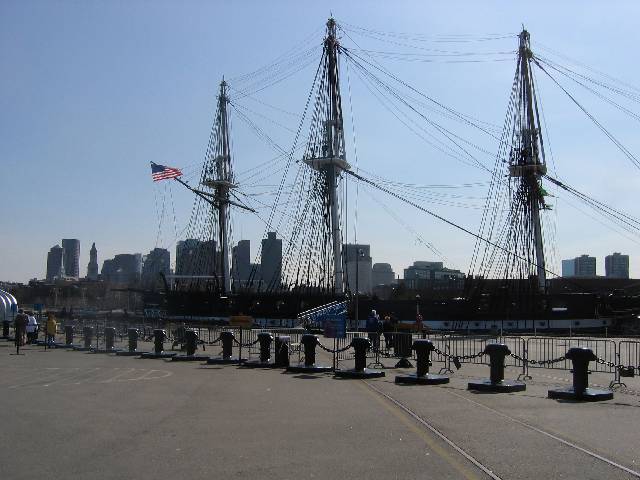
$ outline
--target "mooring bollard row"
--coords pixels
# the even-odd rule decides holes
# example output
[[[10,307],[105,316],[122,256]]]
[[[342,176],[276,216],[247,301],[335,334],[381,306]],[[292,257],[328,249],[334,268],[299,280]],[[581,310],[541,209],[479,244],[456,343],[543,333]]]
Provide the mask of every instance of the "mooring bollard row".
[[[177,355],[172,357],[170,361],[208,361],[210,356],[202,355],[196,355],[197,346],[199,337],[197,331],[193,329],[188,329],[184,331],[185,346],[186,350],[186,355]]]
[[[430,340],[419,339],[414,341],[411,348],[416,352],[416,374],[397,376],[395,378],[395,383],[400,384],[414,384],[429,385],[450,383],[449,376],[429,374],[429,368],[431,364],[431,353],[435,348],[433,344]]]
[[[268,368],[274,365],[270,363],[271,359],[271,345],[274,339],[272,334],[268,332],[260,332],[258,335],[258,341],[260,348],[259,361],[248,361],[241,364],[241,366],[251,368]]]
[[[504,380],[505,357],[512,354],[506,344],[490,343],[485,346],[484,353],[489,356],[490,362],[490,378],[476,381],[468,382],[468,390],[496,392],[502,393],[522,391],[526,390],[526,383],[515,380]]]
[[[328,372],[333,370],[331,366],[317,365],[316,362],[316,348],[319,344],[319,340],[317,336],[312,334],[303,334],[301,340],[304,350],[304,363],[296,365],[290,365],[287,369],[288,372],[297,373],[317,373]]]
[[[371,348],[371,343],[368,338],[360,337],[354,337],[349,346],[354,349],[355,364],[354,369],[342,370],[336,370],[334,373],[335,376],[341,378],[346,378],[361,379],[383,377],[385,376],[385,372],[366,368],[367,361],[366,354]]]
[[[141,358],[149,359],[170,358],[177,354],[174,352],[164,352],[164,342],[167,337],[166,331],[162,329],[153,329],[154,343],[154,350],[155,351],[141,354]]]
[[[554,399],[596,401],[609,400],[613,398],[613,392],[609,390],[603,390],[588,388],[589,363],[598,359],[591,349],[583,347],[575,347],[569,349],[565,356],[566,358],[571,360],[573,367],[572,371],[573,377],[573,383],[572,387],[550,390],[548,392],[548,398]]]

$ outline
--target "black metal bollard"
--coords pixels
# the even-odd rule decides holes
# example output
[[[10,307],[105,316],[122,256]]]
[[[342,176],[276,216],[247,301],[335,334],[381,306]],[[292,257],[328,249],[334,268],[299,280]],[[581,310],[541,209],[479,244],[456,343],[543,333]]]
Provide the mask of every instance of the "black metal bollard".
[[[332,366],[316,365],[316,348],[319,342],[317,336],[312,334],[303,334],[301,340],[304,350],[304,363],[296,365],[290,365],[287,369],[288,372],[299,373],[312,373],[327,372],[332,370]]]
[[[260,348],[260,363],[268,363],[271,359],[271,355],[270,351],[271,347],[271,344],[273,340],[273,336],[269,333],[265,332],[258,333],[258,337]]]
[[[2,333],[2,338],[4,339],[9,339],[10,321],[6,320],[4,322],[3,320]]]
[[[128,351],[131,352],[136,352],[137,350],[139,334],[139,330],[135,328],[129,328],[127,332],[128,340]]]
[[[318,341],[317,336],[310,334],[304,334],[301,339],[304,349],[304,355],[305,359],[304,364],[307,367],[314,367],[316,360],[316,348]]]
[[[234,333],[229,331],[221,332],[220,337],[223,349],[222,354],[222,358],[226,360],[230,360],[232,356],[233,342],[235,338]]]
[[[64,329],[65,335],[65,345],[68,347],[72,347],[73,345],[74,331],[74,326],[72,325],[65,325]]]
[[[505,357],[512,354],[506,344],[490,343],[485,346],[484,353],[490,357],[490,378],[468,383],[468,390],[499,392],[514,392],[526,390],[526,383],[514,380],[504,380]]]
[[[266,332],[260,332],[258,335],[258,341],[260,348],[259,361],[243,362],[242,366],[251,368],[260,367],[272,367],[276,365],[270,364],[271,356],[271,345],[273,341],[273,334]]]
[[[408,375],[396,376],[395,383],[400,384],[422,384],[424,385],[449,383],[450,380],[448,376],[429,374],[431,352],[436,348],[430,340],[420,339],[414,341],[411,348],[416,351],[416,358],[417,369],[415,374]]]
[[[149,359],[172,358],[177,354],[174,352],[164,352],[164,342],[167,337],[166,331],[162,329],[153,329],[154,343],[154,350],[155,351],[141,354],[141,358]]]
[[[275,340],[275,362],[274,366],[277,368],[284,368],[289,367],[290,363],[289,353],[290,341],[290,336],[278,336]]]
[[[548,391],[548,398],[556,399],[596,401],[609,400],[613,398],[613,392],[609,390],[603,390],[593,389],[588,387],[589,363],[598,359],[591,349],[583,347],[575,347],[569,349],[565,357],[572,360],[573,367],[572,371],[573,377],[573,386],[568,388],[551,390]]]
[[[354,337],[350,345],[354,350],[355,364],[355,368],[351,370],[335,370],[335,377],[346,378],[369,378],[384,377],[386,372],[368,369],[366,367],[367,360],[366,355],[371,348],[371,343],[368,338],[360,337]]]
[[[115,340],[116,330],[114,327],[108,327],[104,329],[105,343],[105,350],[109,352],[114,351],[115,351],[114,344],[115,344]]]
[[[238,358],[236,359],[232,358],[233,352],[233,343],[235,340],[235,336],[233,332],[229,331],[224,331],[220,333],[220,340],[222,344],[222,357],[210,358],[207,360],[207,364],[235,364],[242,363],[247,360],[243,358]]]
[[[177,355],[172,357],[171,361],[208,361],[209,357],[207,356],[196,355],[197,345],[198,340],[199,336],[197,331],[193,329],[188,329],[184,331],[184,336],[186,351],[186,355]]]
[[[140,333],[138,329],[134,328],[130,328],[127,330],[128,344],[128,351],[116,351],[116,356],[132,356],[141,355],[141,352],[138,352],[137,347],[138,349],[138,341]]]
[[[92,327],[84,327],[83,329],[84,341],[84,348],[90,348],[93,338],[94,332],[94,328]]]
[[[164,341],[166,338],[166,331],[161,329],[153,329],[154,341],[154,353],[157,355],[163,353],[164,347]]]
[[[189,329],[185,331],[186,351],[187,355],[194,355],[196,351],[197,347],[198,333],[194,330]]]
[[[404,332],[402,333],[394,333],[394,353],[396,357],[400,357],[400,359],[395,366],[397,368],[410,368],[413,366],[407,358],[411,356],[412,342],[412,334]]]

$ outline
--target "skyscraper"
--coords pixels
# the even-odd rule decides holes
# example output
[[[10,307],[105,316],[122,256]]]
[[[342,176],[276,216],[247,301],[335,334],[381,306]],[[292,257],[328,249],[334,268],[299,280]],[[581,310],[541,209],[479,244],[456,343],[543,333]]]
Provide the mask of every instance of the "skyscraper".
[[[276,232],[268,232],[267,238],[262,240],[261,261],[261,269],[262,279],[264,283],[264,288],[268,290],[280,287],[281,282],[282,258],[282,240],[276,238]]]
[[[575,277],[596,277],[596,258],[584,254],[579,257],[575,257]]]
[[[94,242],[92,245],[90,252],[90,260],[87,269],[87,279],[92,280],[98,280],[98,271],[97,250]]]
[[[562,277],[571,277],[575,276],[575,266],[576,262],[574,257],[573,259],[570,259],[562,260]]]
[[[101,272],[102,278],[107,282],[117,284],[131,285],[135,284],[140,280],[142,265],[142,255],[138,253],[133,254],[118,254],[112,259],[105,260]]]
[[[232,248],[232,280],[239,286],[243,285],[248,280],[251,273],[250,242],[249,240],[240,240],[237,245]]]
[[[142,268],[142,281],[145,286],[153,286],[158,279],[160,273],[167,275],[170,273],[170,253],[167,249],[159,248],[155,248],[146,256],[145,256]]]
[[[79,279],[80,240],[76,239],[62,239],[62,247],[64,250],[64,270],[65,276],[75,279]]]
[[[175,273],[178,275],[202,275],[213,276],[216,272],[216,258],[217,254],[216,247],[216,242],[213,240],[203,241],[195,239],[186,239],[177,243],[176,248],[176,268]]]
[[[606,277],[615,278],[620,278],[629,279],[629,255],[623,255],[617,252],[616,252],[611,255],[605,256],[605,273]]]
[[[343,252],[345,268],[345,282],[347,290],[356,293],[356,287],[359,293],[369,294],[372,290],[372,260],[370,254],[370,245],[362,244],[346,244],[343,248]]]
[[[64,275],[64,249],[58,245],[54,245],[48,253],[47,258],[46,279],[48,282],[52,282],[63,277]]]

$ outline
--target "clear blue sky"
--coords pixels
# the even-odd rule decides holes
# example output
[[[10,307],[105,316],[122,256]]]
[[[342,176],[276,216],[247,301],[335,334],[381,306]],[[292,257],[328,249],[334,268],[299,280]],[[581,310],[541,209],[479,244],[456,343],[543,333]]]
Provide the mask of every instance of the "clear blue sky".
[[[365,2],[241,1],[228,2],[98,1],[4,1],[0,5],[0,195],[4,216],[0,234],[0,280],[24,281],[44,276],[47,250],[65,237],[82,240],[81,273],[85,275],[90,245],[95,240],[101,262],[117,253],[146,253],[156,245],[172,249],[189,219],[191,197],[177,186],[155,185],[150,180],[149,161],[180,167],[192,175],[203,160],[221,77],[233,78],[252,71],[311,37],[319,47],[330,11],[341,22],[374,30],[441,36],[451,34],[517,33],[524,24],[531,33],[535,51],[537,42],[629,82],[636,83],[639,2],[479,2],[369,1]],[[424,143],[386,112],[352,70],[343,69],[343,80],[351,85],[351,103],[345,102],[350,162],[356,161],[352,131],[355,125],[358,167],[389,179],[418,184],[486,182],[487,174],[451,159]],[[582,191],[637,216],[637,196],[640,173],[548,80],[538,77],[557,175]],[[414,261],[436,258],[374,200],[384,202],[422,237],[436,245],[450,266],[467,271],[473,241],[447,226],[375,192],[372,198],[361,188],[358,199],[358,241],[370,244],[374,262],[390,262],[397,272]],[[502,125],[515,67],[514,61],[469,63],[427,63],[378,60],[408,82],[451,107],[488,122]],[[639,243],[608,229],[576,208],[580,203],[554,198],[555,259],[587,253],[598,256],[598,273],[604,274],[604,256],[616,250],[632,255],[632,275],[640,276]],[[317,61],[292,77],[255,95],[258,99],[299,114],[303,108]],[[640,155],[639,124],[572,85],[581,101],[633,152]],[[276,155],[234,117],[234,161],[239,173]],[[251,238],[254,255],[264,226],[248,214],[236,215],[233,238]],[[424,203],[428,207],[475,230],[482,210]],[[442,49],[473,51],[516,50],[516,37],[496,41],[440,45]],[[295,130],[297,119],[247,98],[237,102]],[[294,134],[257,115],[250,117],[285,148],[291,147]],[[494,153],[496,141],[458,124],[456,133]],[[410,49],[352,34],[363,49],[406,52]],[[459,192],[467,203],[481,206],[484,189]],[[247,188],[261,194],[280,179],[274,174]],[[158,212],[165,198],[165,215],[160,229]],[[490,166],[491,156],[477,156]],[[346,240],[354,240],[351,227]],[[348,37],[342,43],[354,46]]]

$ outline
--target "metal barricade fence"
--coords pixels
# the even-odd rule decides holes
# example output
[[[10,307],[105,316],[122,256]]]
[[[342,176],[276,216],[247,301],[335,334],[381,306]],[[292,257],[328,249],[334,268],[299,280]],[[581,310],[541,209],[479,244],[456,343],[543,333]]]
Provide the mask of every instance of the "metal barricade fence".
[[[590,348],[596,356],[606,362],[617,363],[617,346],[615,342],[611,340],[603,339],[568,337],[533,337],[526,340],[527,359],[532,360],[541,361],[559,358],[563,357],[570,348],[577,347],[583,347]],[[552,364],[542,364],[527,362],[529,367],[570,370],[572,366],[571,360],[566,359]],[[615,373],[615,368],[605,364],[595,362],[590,365],[590,370],[598,372]]]
[[[640,370],[640,341],[622,340],[618,344],[618,349],[619,363],[628,366],[633,366]]]

